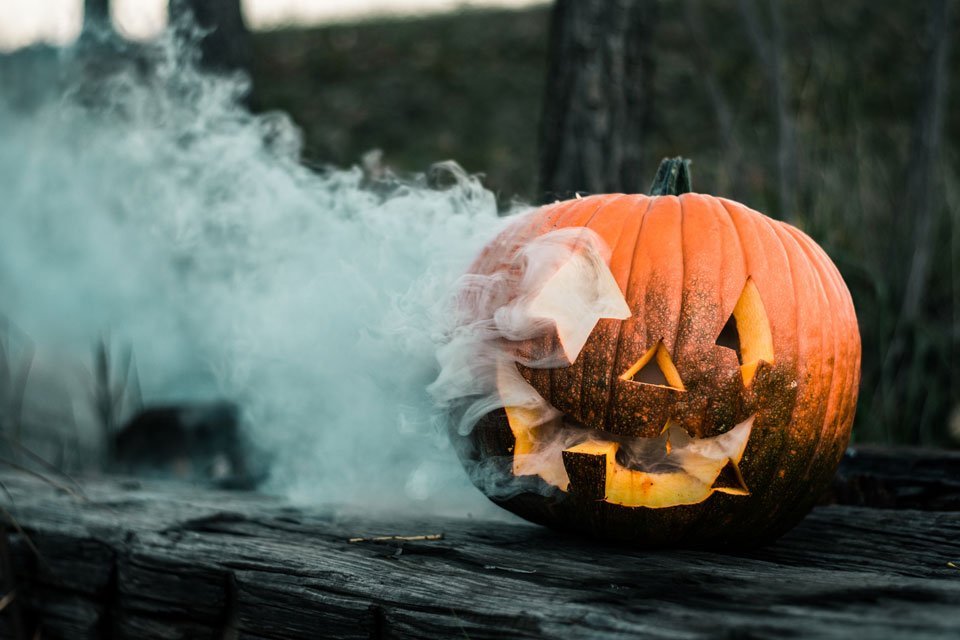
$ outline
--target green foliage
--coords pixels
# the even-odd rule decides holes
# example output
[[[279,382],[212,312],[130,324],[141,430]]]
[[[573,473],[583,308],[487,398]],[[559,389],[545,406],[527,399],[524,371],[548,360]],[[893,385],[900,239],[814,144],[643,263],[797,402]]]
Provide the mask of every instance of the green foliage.
[[[783,69],[796,141],[795,210],[778,212],[777,118],[762,67],[767,62],[756,54],[736,3],[708,0],[700,4],[703,28],[696,39],[680,2],[662,3],[657,30],[653,127],[649,133],[648,174],[663,156],[693,157],[697,190],[735,198],[769,214],[791,220],[818,240],[837,263],[854,296],[864,344],[862,393],[854,436],[860,440],[949,445],[948,418],[960,401],[960,181],[956,143],[960,138],[960,110],[948,94],[938,178],[931,184],[935,232],[928,247],[931,269],[919,314],[905,321],[901,311],[917,226],[906,194],[912,132],[922,102],[924,71],[928,61],[924,43],[926,12],[913,3],[821,0],[784,4]],[[534,199],[537,129],[545,77],[549,11],[544,7],[521,11],[472,12],[404,21],[384,21],[256,34],[255,105],[287,110],[305,130],[308,160],[350,165],[373,146],[384,149],[386,163],[402,171],[423,170],[431,161],[454,157],[472,171],[486,173],[488,185],[506,199],[516,196]],[[733,117],[732,130],[725,137],[708,84],[712,76]],[[957,46],[947,66],[953,96],[960,86]],[[694,54],[695,38],[708,53],[706,64]]]

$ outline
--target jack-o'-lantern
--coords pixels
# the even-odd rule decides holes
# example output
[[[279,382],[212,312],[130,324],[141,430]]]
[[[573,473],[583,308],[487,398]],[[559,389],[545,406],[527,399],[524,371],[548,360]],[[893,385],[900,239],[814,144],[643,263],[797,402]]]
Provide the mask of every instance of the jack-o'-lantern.
[[[476,483],[498,504],[534,522],[604,538],[651,546],[747,546],[771,540],[791,527],[809,510],[829,482],[847,444],[856,405],[861,345],[851,297],[836,268],[820,247],[799,229],[726,199],[689,192],[688,164],[679,158],[664,160],[649,196],[615,194],[579,198],[546,206],[518,219],[482,252],[471,268],[460,301],[463,327],[484,327],[488,334],[474,346],[475,375],[489,378],[490,395],[471,409],[476,416],[460,434],[467,443],[462,455]]]

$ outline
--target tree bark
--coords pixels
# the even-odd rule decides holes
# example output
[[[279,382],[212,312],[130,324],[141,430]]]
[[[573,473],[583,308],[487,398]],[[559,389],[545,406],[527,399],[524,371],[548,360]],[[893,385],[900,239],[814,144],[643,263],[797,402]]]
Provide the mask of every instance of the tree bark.
[[[171,24],[192,18],[199,27],[206,32],[201,41],[201,63],[204,67],[215,71],[226,72],[249,69],[252,54],[249,33],[243,18],[240,0],[170,0],[169,11]]]
[[[644,0],[557,0],[552,16],[547,85],[541,122],[539,190],[543,201],[569,197],[575,192],[641,192],[645,187],[644,138],[651,112],[653,66],[650,41],[655,19],[656,4]]]

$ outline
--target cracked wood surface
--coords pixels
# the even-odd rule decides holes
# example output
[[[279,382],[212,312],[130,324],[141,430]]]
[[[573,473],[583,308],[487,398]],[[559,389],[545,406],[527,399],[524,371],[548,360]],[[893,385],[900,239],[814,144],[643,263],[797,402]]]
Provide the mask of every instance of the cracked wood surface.
[[[39,561],[21,534],[6,527],[17,592],[15,603],[0,614],[0,637],[12,637],[12,613],[20,614],[28,638],[40,623],[44,638],[639,638],[786,638],[960,638],[960,512],[836,505],[819,506],[802,524],[776,544],[752,552],[644,551],[604,546],[521,523],[446,517],[365,516],[321,508],[295,508],[270,497],[110,478],[83,481],[84,501],[27,476],[8,473],[0,475],[9,492],[5,503],[41,553]],[[881,502],[896,494],[894,477],[909,478],[907,468],[866,453],[853,468],[845,462],[842,487],[883,486]],[[939,454],[940,462],[921,463],[924,488],[942,479],[933,508],[958,504],[943,496],[957,476],[950,477],[957,454]],[[437,540],[349,542],[354,537],[439,535]],[[870,492],[852,490],[861,504],[869,504]]]

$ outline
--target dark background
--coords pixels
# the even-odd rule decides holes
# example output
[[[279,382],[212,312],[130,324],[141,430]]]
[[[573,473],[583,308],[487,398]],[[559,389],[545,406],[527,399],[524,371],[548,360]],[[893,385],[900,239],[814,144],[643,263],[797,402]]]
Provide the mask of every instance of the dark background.
[[[304,132],[303,162],[317,168],[365,163],[369,172],[421,173],[438,160],[453,159],[483,178],[505,209],[512,201],[543,202],[578,192],[645,191],[661,157],[679,155],[692,158],[694,190],[730,197],[801,228],[817,240],[837,263],[854,297],[863,338],[863,380],[854,436],[856,440],[960,447],[960,174],[957,169],[959,48],[953,46],[960,16],[955,0],[811,2],[690,0],[570,0],[525,10],[474,10],[404,19],[383,18],[348,24],[251,33],[245,28],[237,0],[175,0],[171,15],[192,11],[211,32],[204,42],[204,61],[213,71],[250,73],[253,89],[245,99],[254,111],[287,111]],[[87,0],[87,34],[106,13],[106,0]],[[582,171],[565,171],[545,159],[561,157]],[[597,166],[598,176],[581,170]]]

